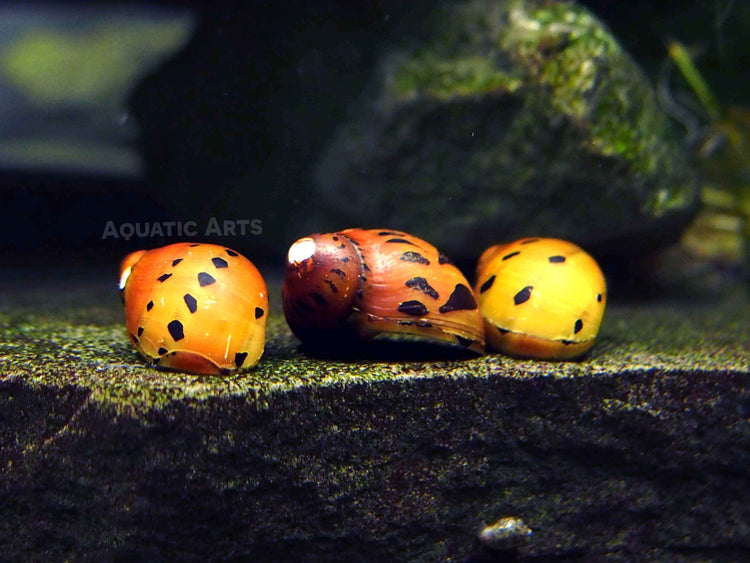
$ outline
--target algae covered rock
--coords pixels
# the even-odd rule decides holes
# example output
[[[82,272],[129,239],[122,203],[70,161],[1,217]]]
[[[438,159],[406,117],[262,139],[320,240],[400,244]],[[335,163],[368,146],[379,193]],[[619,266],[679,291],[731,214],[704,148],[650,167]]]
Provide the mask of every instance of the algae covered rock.
[[[227,377],[202,377],[155,370],[139,358],[128,340],[113,279],[77,268],[0,286],[0,542],[3,560],[186,561],[398,561],[449,562],[516,560],[657,561],[746,560],[750,549],[750,505],[746,502],[750,469],[750,354],[745,337],[750,331],[750,302],[740,294],[730,300],[612,305],[592,353],[579,362],[536,362],[495,355],[458,359],[426,347],[373,347],[364,358],[328,359],[312,357],[299,350],[279,311],[271,309],[265,355],[252,371]],[[279,287],[268,285],[277,304]]]
[[[351,118],[341,126],[316,167],[317,193],[321,214],[308,214],[311,224],[388,224],[420,234],[454,257],[475,257],[481,245],[523,235],[557,236],[595,245],[632,236],[657,239],[674,233],[691,214],[697,199],[693,172],[666,116],[660,111],[648,80],[602,24],[584,8],[569,2],[477,0],[439,5],[421,29],[412,31],[409,40],[384,52],[362,99],[353,107]]]

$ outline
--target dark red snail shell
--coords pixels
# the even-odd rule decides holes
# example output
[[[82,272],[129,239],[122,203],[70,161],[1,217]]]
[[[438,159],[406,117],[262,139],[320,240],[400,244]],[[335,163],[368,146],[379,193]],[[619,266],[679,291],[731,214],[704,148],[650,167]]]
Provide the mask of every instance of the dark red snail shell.
[[[328,346],[347,340],[364,341],[382,333],[404,333],[449,342],[480,353],[484,350],[484,329],[476,298],[464,275],[432,245],[412,235],[392,230],[347,229],[334,233],[316,234],[297,240],[288,251],[286,274],[282,291],[284,312],[291,330],[302,342]]]

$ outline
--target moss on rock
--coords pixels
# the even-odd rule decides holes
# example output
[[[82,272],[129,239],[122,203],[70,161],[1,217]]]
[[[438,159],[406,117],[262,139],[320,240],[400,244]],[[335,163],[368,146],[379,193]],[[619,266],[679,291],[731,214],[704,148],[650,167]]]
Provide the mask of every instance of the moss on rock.
[[[313,231],[325,226],[392,224],[426,238],[456,259],[472,257],[481,248],[513,236],[547,234],[589,245],[612,244],[631,236],[668,240],[689,219],[697,204],[696,174],[645,76],[612,35],[588,10],[572,2],[475,0],[461,3],[437,3],[418,31],[410,28],[402,45],[384,45],[378,67],[360,100],[352,106],[351,117],[341,125],[318,163],[315,207],[304,211]]]

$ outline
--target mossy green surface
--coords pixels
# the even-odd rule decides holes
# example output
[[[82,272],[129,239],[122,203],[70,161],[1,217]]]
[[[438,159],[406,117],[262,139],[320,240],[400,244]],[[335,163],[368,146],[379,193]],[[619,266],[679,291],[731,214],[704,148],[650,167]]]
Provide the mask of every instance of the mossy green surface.
[[[153,370],[140,361],[125,336],[120,304],[112,283],[92,284],[91,277],[61,283],[52,276],[34,289],[4,288],[0,317],[0,399],[2,468],[0,542],[11,559],[67,558],[144,559],[256,558],[260,560],[414,560],[431,561],[494,560],[475,538],[482,526],[509,515],[521,517],[535,532],[516,552],[516,557],[687,560],[724,554],[730,558],[750,554],[750,510],[744,501],[750,466],[750,304],[740,294],[715,302],[658,302],[610,305],[596,348],[582,361],[561,363],[526,361],[491,355],[476,358],[454,357],[444,349],[407,343],[375,344],[363,358],[316,358],[301,352],[281,317],[276,282],[266,352],[255,370],[228,378],[198,377]]]
[[[78,386],[91,390],[91,399],[144,412],[176,400],[201,400],[218,395],[265,395],[285,392],[303,387],[386,382],[428,377],[487,377],[498,374],[519,378],[546,376],[562,377],[603,376],[643,367],[660,370],[711,370],[720,365],[725,369],[744,370],[750,363],[750,321],[747,305],[740,295],[741,306],[726,298],[718,305],[708,302],[647,303],[609,306],[595,349],[579,362],[544,362],[510,358],[497,354],[468,358],[453,355],[451,349],[422,343],[376,341],[350,359],[337,359],[335,353],[322,358],[304,350],[286,325],[277,300],[269,318],[266,349],[260,363],[251,370],[228,377],[204,377],[154,370],[136,354],[125,333],[120,303],[111,287],[69,288],[53,305],[41,290],[24,299],[27,304],[0,307],[0,372],[5,380],[18,380],[28,385],[57,387]],[[430,356],[438,357],[438,362],[429,361]]]

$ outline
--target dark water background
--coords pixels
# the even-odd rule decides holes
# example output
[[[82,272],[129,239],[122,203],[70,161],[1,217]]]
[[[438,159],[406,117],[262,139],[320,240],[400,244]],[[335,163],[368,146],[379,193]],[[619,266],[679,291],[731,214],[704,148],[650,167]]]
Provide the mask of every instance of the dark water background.
[[[279,2],[226,3],[160,2],[159,8],[185,10],[195,15],[197,42],[208,21],[219,32],[236,33],[236,14],[254,15],[245,31],[251,49],[237,58],[248,61],[255,81],[260,77],[263,86],[249,89],[258,99],[247,99],[241,107],[242,94],[216,97],[224,112],[261,115],[246,127],[254,139],[244,165],[248,170],[262,170],[283,161],[288,170],[257,173],[257,208],[245,202],[230,216],[231,205],[225,206],[219,220],[260,216],[264,223],[266,238],[221,237],[217,242],[252,250],[261,261],[280,264],[278,249],[285,247],[282,224],[298,204],[294,197],[280,197],[261,203],[268,195],[262,186],[275,182],[302,185],[309,179],[308,163],[314,159],[316,145],[306,138],[285,139],[277,134],[276,112],[302,103],[309,87],[324,92],[329,85],[302,82],[288,89],[286,73],[278,71],[318,50],[316,30],[330,29],[330,43],[336,44],[337,34],[365,41],[353,73],[369,74],[373,51],[366,47],[394,34],[404,11],[396,1],[358,2],[330,1],[301,3]],[[108,221],[119,226],[126,223],[196,220],[202,226],[216,212],[201,206],[202,193],[165,191],[152,156],[141,173],[108,175],[84,169],[41,169],[7,166],[0,173],[0,252],[7,266],[2,275],[11,278],[17,268],[35,268],[99,260],[111,269],[126,252],[145,246],[152,247],[178,240],[161,236],[147,240],[102,238]],[[610,27],[625,47],[655,83],[666,56],[666,42],[677,38],[692,48],[701,70],[723,105],[750,105],[750,33],[750,8],[743,2],[676,2],[590,0],[584,3]],[[191,184],[204,186],[206,198],[214,200],[222,191],[223,180],[213,167],[207,167],[205,177]],[[247,86],[239,77],[220,73],[228,67],[219,59],[217,74],[210,77],[217,91]],[[59,9],[75,14],[85,4],[69,3]],[[429,10],[430,2],[413,2],[412,11]],[[296,162],[284,156],[300,152],[313,154]],[[226,139],[216,140],[215,152],[220,155]],[[135,3],[132,9],[143,9],[154,3]],[[356,95],[356,80],[347,86]],[[186,48],[196,49],[195,36]],[[132,139],[133,146],[142,148],[136,137]],[[217,108],[204,108],[209,114]]]

